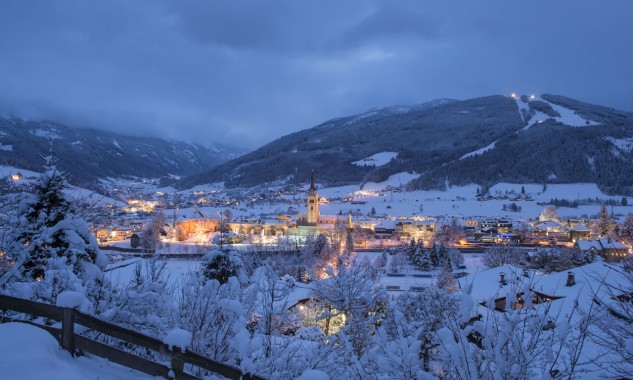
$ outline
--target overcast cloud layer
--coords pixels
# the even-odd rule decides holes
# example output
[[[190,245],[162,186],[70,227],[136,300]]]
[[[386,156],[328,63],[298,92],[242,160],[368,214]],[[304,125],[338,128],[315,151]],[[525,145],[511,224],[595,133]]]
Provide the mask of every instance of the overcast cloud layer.
[[[0,114],[38,119],[45,118],[77,126],[95,127],[133,135],[149,135],[193,141],[207,145],[214,142],[253,148],[288,133],[314,126],[330,118],[359,113],[376,106],[409,105],[444,97],[463,99],[494,94],[550,92],[633,112],[633,21],[633,0],[591,1],[576,0],[556,1],[373,1],[369,0],[269,1],[128,1],[51,1],[5,0],[0,3]]]

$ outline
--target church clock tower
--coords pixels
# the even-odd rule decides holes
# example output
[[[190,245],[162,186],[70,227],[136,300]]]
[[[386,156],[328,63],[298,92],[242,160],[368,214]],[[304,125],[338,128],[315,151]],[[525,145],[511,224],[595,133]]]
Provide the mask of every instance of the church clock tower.
[[[307,200],[307,224],[311,226],[315,226],[318,222],[319,216],[319,202],[318,193],[314,181],[314,173],[312,170],[310,187],[308,191]]]

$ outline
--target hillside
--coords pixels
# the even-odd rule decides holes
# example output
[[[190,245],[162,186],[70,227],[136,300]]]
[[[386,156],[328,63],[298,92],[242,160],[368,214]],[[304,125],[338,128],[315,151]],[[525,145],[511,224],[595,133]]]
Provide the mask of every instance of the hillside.
[[[241,152],[236,149],[220,146],[209,149],[196,144],[145,137],[133,137],[92,129],[75,129],[61,124],[49,122],[29,121],[13,118],[0,118],[0,163],[26,169],[37,171],[41,168],[42,160],[40,156],[48,151],[51,140],[55,154],[59,157],[58,166],[69,173],[69,178],[73,183],[84,185],[94,182],[97,178],[133,176],[142,177],[159,177],[173,175],[183,176],[201,172],[237,156]]]
[[[425,189],[443,188],[447,182],[452,185],[475,183],[485,187],[501,182],[561,183],[582,182],[595,182],[607,193],[633,194],[633,168],[631,164],[633,145],[633,114],[553,95],[529,97],[492,96],[461,101],[447,100],[432,102],[413,107],[394,107],[375,109],[363,114],[330,120],[318,126],[282,137],[248,154],[186,179],[179,185],[184,188],[203,183],[224,182],[227,187],[247,187],[273,182],[306,183],[311,169],[316,172],[319,180],[328,186],[384,180],[391,174],[406,171],[414,171],[423,175],[408,185],[412,188]]]
[[[414,107],[394,107],[372,110],[364,114],[330,120],[316,127],[285,136],[239,158],[228,162],[183,182],[182,186],[204,183],[224,181],[227,187],[248,186],[282,180],[293,182],[305,182],[311,169],[315,170],[320,181],[331,185],[361,182],[367,180],[379,181],[387,178],[392,173],[412,170],[425,171],[454,158],[456,154],[469,152],[522,127],[522,121],[514,101],[501,95],[464,101],[437,101]],[[398,152],[397,158],[380,167],[356,165],[351,163],[381,152]]]
[[[498,140],[490,141],[494,148],[467,157],[450,161],[428,171],[411,185],[416,188],[437,188],[447,181],[454,186],[475,183],[487,186],[500,182],[566,183],[591,182],[598,184],[603,191],[613,194],[633,195],[633,114],[579,102],[565,97],[544,94],[539,100],[525,102],[517,98],[517,104],[525,119],[525,127]]]

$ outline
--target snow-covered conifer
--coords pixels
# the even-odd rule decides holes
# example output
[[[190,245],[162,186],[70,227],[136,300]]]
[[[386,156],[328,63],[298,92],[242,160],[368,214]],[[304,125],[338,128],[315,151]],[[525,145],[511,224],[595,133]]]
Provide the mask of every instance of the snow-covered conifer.
[[[241,279],[242,273],[242,261],[239,255],[235,251],[229,250],[222,251],[218,249],[205,254],[202,261],[202,274],[209,280],[214,279],[218,281],[222,284],[226,283],[230,277],[237,277]]]
[[[86,223],[81,217],[75,214],[72,203],[63,192],[68,186],[64,175],[55,166],[56,160],[52,153],[45,157],[44,173],[38,178],[32,189],[32,194],[19,204],[12,220],[13,230],[8,239],[8,251],[15,262],[10,273],[6,273],[5,280],[11,278],[10,282],[27,282],[32,293],[29,297],[47,302],[54,303],[58,294],[66,290],[83,292],[93,304],[92,308],[99,308],[98,303],[104,298],[106,284],[102,271],[108,261],[100,251],[96,239],[92,236]]]

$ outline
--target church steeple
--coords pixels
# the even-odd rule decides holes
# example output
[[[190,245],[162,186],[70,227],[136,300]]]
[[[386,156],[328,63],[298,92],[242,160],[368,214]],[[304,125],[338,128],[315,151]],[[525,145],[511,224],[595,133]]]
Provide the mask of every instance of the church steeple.
[[[314,171],[312,171],[311,176],[310,188],[309,188],[307,196],[307,225],[314,226],[318,224],[319,216],[319,208],[318,210],[319,203],[319,199],[317,190],[315,185],[314,176]]]
[[[314,172],[312,169],[311,174],[311,180],[310,185],[309,192],[316,192],[316,190],[314,178]]]

